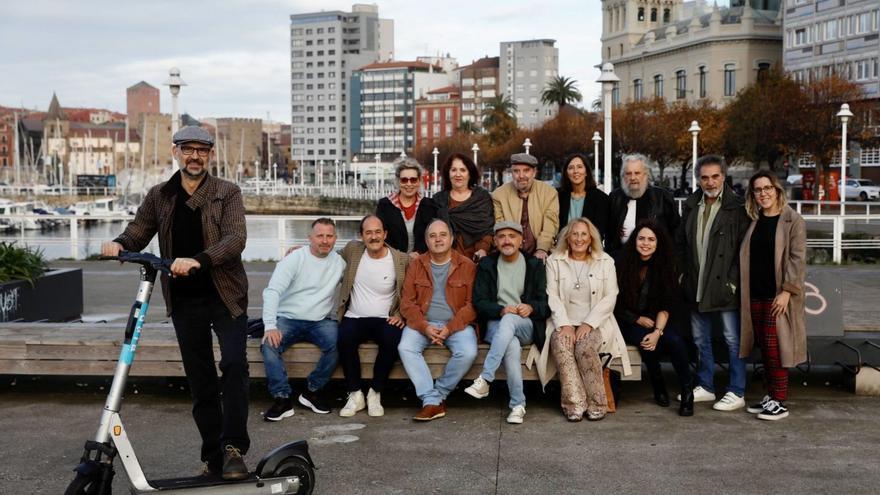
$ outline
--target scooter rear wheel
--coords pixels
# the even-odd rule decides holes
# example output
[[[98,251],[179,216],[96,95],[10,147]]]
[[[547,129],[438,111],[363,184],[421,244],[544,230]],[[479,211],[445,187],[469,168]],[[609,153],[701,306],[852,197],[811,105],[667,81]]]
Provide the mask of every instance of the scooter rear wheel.
[[[278,466],[271,477],[296,476],[300,479],[300,488],[295,495],[309,495],[313,492],[315,483],[315,474],[314,469],[309,462],[299,457],[288,457],[280,462]]]
[[[101,487],[101,481],[100,476],[86,476],[82,474],[77,474],[75,478],[68,486],[63,495],[94,495],[98,494]],[[107,487],[104,493],[110,495],[111,488]]]

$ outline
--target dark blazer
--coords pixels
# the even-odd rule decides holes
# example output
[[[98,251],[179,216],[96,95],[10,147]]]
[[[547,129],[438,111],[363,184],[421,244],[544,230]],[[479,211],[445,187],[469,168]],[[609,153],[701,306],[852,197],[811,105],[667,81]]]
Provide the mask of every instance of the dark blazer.
[[[586,190],[586,194],[584,199],[583,214],[587,218],[596,226],[604,240],[606,236],[609,212],[610,201],[608,195],[597,187],[594,187]],[[560,230],[566,226],[571,219],[569,215],[571,192],[557,187],[559,203],[559,224]]]
[[[376,210],[376,215],[384,222],[388,234],[386,240],[387,244],[397,250],[405,253],[408,246],[408,235],[401,210],[395,206],[388,198],[384,197],[379,200]],[[437,207],[431,198],[423,197],[416,212],[413,229],[414,243],[414,251],[421,253],[427,252],[427,247],[424,236],[426,227],[437,215]]]
[[[546,285],[546,270],[542,261],[521,251],[526,261],[526,270],[524,288],[524,292],[521,296],[521,302],[532,306],[533,311],[530,317],[533,324],[533,341],[540,349],[544,346],[547,319],[550,315]],[[485,334],[486,324],[489,320],[497,320],[501,318],[502,306],[497,303],[498,297],[497,264],[501,253],[495,252],[481,259],[477,267],[477,271],[473,293],[473,304],[477,314],[478,321]]]
[[[644,195],[636,201],[636,223],[642,220],[650,218],[666,228],[670,237],[674,236],[679,225],[680,219],[675,201],[671,193],[665,189],[653,186],[649,186]],[[605,251],[612,253],[621,247],[619,232],[622,228],[626,216],[628,203],[630,199],[622,189],[615,189],[609,196],[609,209],[608,232],[605,241]]]
[[[193,209],[200,208],[204,243],[204,251],[194,257],[202,266],[202,270],[210,270],[211,278],[221,299],[234,318],[244,314],[248,306],[248,281],[241,258],[247,237],[244,206],[240,189],[234,184],[207,174],[203,183],[185,204]],[[172,258],[172,223],[180,179],[179,170],[166,182],[158,184],[150,189],[135,216],[121,235],[113,240],[129,251],[142,251],[158,232],[159,238],[160,257]],[[168,315],[173,314],[168,277],[164,272],[160,278]]]
[[[709,266],[704,269],[706,283],[701,301],[696,305],[697,288],[699,283],[699,267],[696,238],[698,205],[703,195],[702,189],[698,189],[688,197],[683,206],[682,223],[676,235],[676,254],[679,269],[682,274],[681,280],[682,292],[687,302],[702,312],[731,310],[740,308],[739,292],[740,288],[739,255],[741,243],[751,222],[746,212],[743,199],[736,194],[729,185],[725,184],[721,199],[721,206],[706,237],[708,242],[705,261]]]

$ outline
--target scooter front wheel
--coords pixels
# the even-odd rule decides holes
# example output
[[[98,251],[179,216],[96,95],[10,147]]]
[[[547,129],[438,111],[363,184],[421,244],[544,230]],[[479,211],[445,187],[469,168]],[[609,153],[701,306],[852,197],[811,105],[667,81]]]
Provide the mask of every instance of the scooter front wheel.
[[[78,473],[73,481],[68,486],[63,495],[96,495],[99,493],[110,495],[111,491],[111,487],[108,487],[101,493],[101,477],[98,475],[85,475]]]
[[[298,476],[300,483],[300,487],[295,495],[309,495],[313,492],[315,483],[315,474],[314,469],[308,461],[299,457],[288,457],[279,463],[272,476],[273,477]]]

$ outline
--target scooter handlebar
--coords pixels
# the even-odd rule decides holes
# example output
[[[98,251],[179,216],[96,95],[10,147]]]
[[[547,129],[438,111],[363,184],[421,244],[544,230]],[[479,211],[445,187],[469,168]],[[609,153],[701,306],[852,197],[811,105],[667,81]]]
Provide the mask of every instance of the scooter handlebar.
[[[134,263],[150,267],[158,271],[171,275],[171,266],[174,260],[161,258],[149,253],[136,252],[121,250],[117,256],[100,256],[99,260],[117,260],[124,263]],[[189,271],[190,276],[197,270],[194,268]]]

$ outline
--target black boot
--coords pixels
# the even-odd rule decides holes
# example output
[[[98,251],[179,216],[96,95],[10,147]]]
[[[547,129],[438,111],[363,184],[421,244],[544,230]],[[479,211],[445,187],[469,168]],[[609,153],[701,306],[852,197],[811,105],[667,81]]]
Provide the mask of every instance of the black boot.
[[[692,387],[688,386],[689,387],[683,387],[681,393],[681,400],[679,410],[679,416],[689,417],[694,415],[694,396]]]
[[[659,406],[664,407],[668,407],[670,404],[670,400],[665,385],[662,374],[651,375],[651,383],[652,385],[655,403]]]

